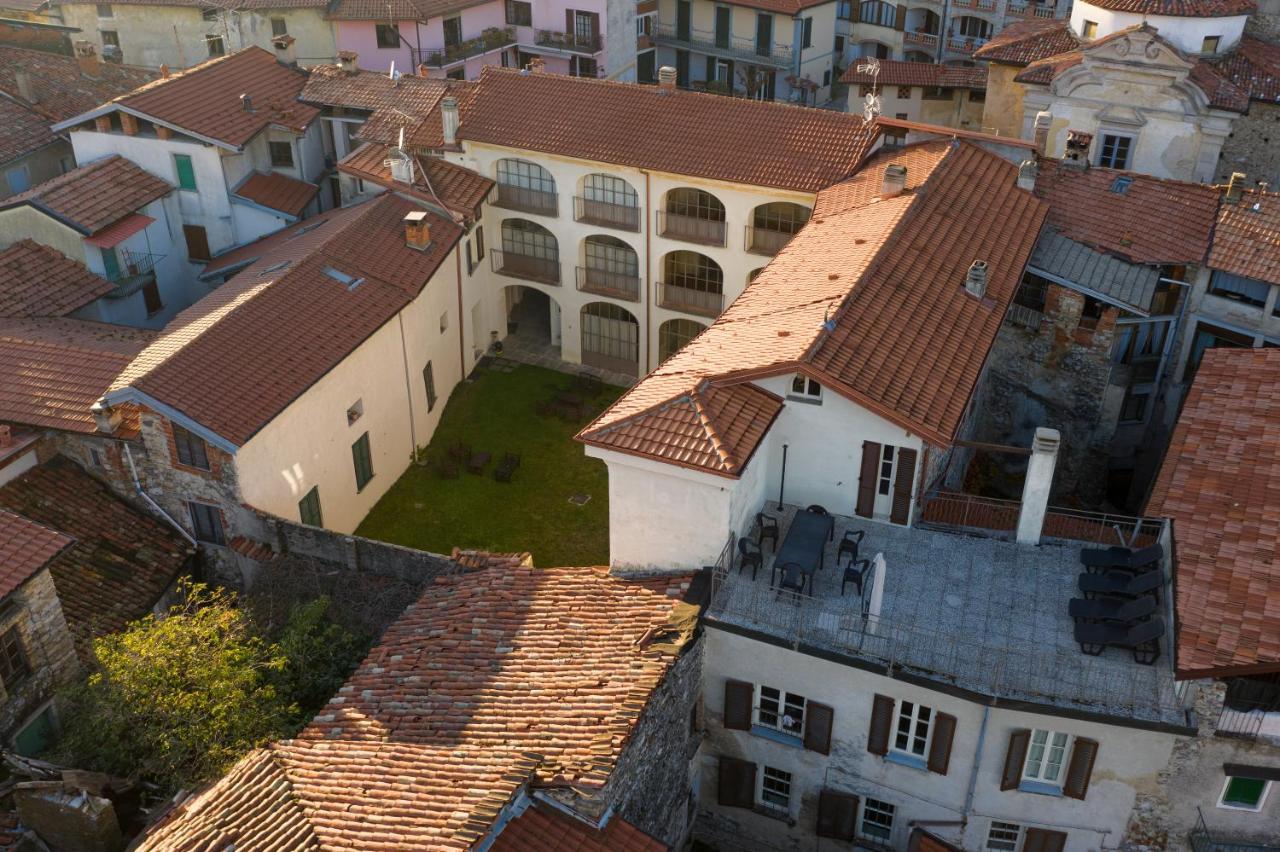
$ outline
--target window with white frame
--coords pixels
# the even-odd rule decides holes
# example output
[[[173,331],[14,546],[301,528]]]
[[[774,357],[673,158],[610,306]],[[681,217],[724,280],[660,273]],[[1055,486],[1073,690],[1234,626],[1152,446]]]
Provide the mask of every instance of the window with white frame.
[[[861,819],[858,828],[858,835],[863,838],[872,840],[887,844],[891,838],[895,809],[894,805],[869,797],[863,802]]]
[[[1217,806],[1223,808],[1257,812],[1261,810],[1269,791],[1270,781],[1264,779],[1227,775]]]
[[[791,387],[791,395],[798,397],[816,400],[821,399],[822,389],[820,384],[813,379],[803,375],[796,375],[793,379]]]
[[[789,812],[790,808],[791,784],[792,774],[769,766],[764,766],[761,775],[759,798],[760,803],[768,807]]]
[[[1032,731],[1023,772],[1023,780],[1058,786],[1062,786],[1066,758],[1070,737],[1067,733],[1036,729]]]
[[[798,737],[803,737],[805,709],[805,697],[780,690],[769,686],[761,685],[758,689],[755,724]]]
[[[995,850],[995,852],[1017,852],[1021,831],[1021,826],[1017,824],[993,820],[990,824],[986,845],[986,850]]]
[[[881,449],[881,456],[877,489],[878,496],[891,496],[895,474],[896,446],[884,444]]]
[[[1107,168],[1122,169],[1129,168],[1134,139],[1130,136],[1117,134],[1103,134],[1099,148],[1098,161],[1098,166]]]
[[[922,758],[927,756],[932,728],[933,712],[931,708],[908,701],[898,701],[897,719],[891,747],[893,751],[912,756]]]

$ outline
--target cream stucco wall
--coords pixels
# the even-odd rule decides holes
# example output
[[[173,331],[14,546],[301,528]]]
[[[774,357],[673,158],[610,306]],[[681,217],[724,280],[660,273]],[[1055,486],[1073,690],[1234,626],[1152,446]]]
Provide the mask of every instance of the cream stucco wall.
[[[74,167],[75,163],[73,152],[69,144],[61,138],[24,156],[0,164],[0,200],[16,193],[14,186],[21,186],[20,180],[24,176],[29,186],[33,187],[57,176]]]
[[[886,117],[899,118],[940,126],[976,130],[980,129],[983,121],[984,103],[973,99],[973,93],[965,89],[952,89],[949,98],[943,99],[923,98],[924,88],[916,86],[902,87],[891,85],[880,86],[880,94],[882,107],[881,114]],[[863,86],[850,85],[847,94],[847,108],[849,112],[861,112],[864,105]],[[901,97],[899,92],[904,89],[908,90],[909,97]]]
[[[1013,81],[1022,68],[1014,66],[988,62],[986,99],[982,119],[982,131],[1020,139],[1023,131],[1023,98],[1027,88],[1022,84]]]
[[[1188,54],[1199,54],[1205,37],[1216,36],[1221,39],[1219,53],[1237,44],[1244,30],[1248,15],[1217,17],[1181,17],[1109,10],[1090,4],[1084,0],[1076,0],[1071,8],[1071,28],[1076,34],[1083,33],[1085,20],[1098,24],[1096,37],[1101,38],[1123,29],[1143,24],[1156,28],[1160,36]]]
[[[50,247],[75,260],[84,263],[84,247],[81,235],[71,228],[27,205],[0,210],[0,250],[7,248],[19,240],[28,238]]]

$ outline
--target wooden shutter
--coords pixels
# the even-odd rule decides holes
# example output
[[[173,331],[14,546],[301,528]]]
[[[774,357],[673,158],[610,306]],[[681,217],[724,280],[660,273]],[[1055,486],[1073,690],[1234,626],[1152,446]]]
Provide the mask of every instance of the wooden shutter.
[[[927,766],[930,771],[939,774],[946,775],[948,770],[953,738],[957,722],[956,718],[952,715],[943,713],[936,713],[934,719],[934,725]]]
[[[861,468],[855,512],[859,517],[873,517],[878,471],[881,454],[881,444],[864,440],[863,444]]]
[[[911,494],[914,482],[917,454],[915,450],[901,448],[897,450],[898,456],[893,489],[891,514],[890,519],[892,523],[903,524],[908,523],[911,505]]]
[[[1027,828],[1021,852],[1063,852],[1067,837],[1067,833],[1036,828]]]
[[[163,304],[156,280],[153,277],[144,284],[142,290],[145,309],[148,316],[153,315],[163,309]]]
[[[721,806],[752,808],[755,802],[756,765],[751,762],[729,757],[721,757],[719,761],[718,802]]]
[[[856,817],[860,799],[855,795],[825,789],[820,791],[817,820],[815,832],[817,836],[852,841],[855,837]]]
[[[883,756],[887,754],[892,725],[895,702],[893,698],[881,695],[874,695],[869,729],[867,750],[871,753]]]
[[[590,29],[593,48],[599,44],[600,36],[600,24],[599,13],[589,12]]]
[[[189,259],[208,261],[211,257],[206,231],[203,226],[183,225],[183,231],[187,246]]]
[[[1029,745],[1031,732],[1027,729],[1018,729],[1011,733],[1002,774],[1000,789],[1005,790],[1016,789],[1020,783]]]
[[[832,707],[814,702],[807,702],[805,706],[805,727],[803,741],[805,749],[826,755],[830,753],[830,746],[834,712]]]
[[[907,9],[906,4],[896,6],[894,27],[893,28],[898,31],[903,31],[905,28],[905,21]]]
[[[576,32],[575,21],[575,11],[572,9],[566,9],[565,11],[566,21],[565,30],[571,44],[574,38]]]
[[[724,695],[724,728],[732,730],[750,730],[751,726],[754,691],[754,684],[735,680],[726,680]]]
[[[1076,738],[1074,742],[1063,789],[1064,796],[1083,800],[1087,792],[1099,744],[1095,740],[1084,738]]]

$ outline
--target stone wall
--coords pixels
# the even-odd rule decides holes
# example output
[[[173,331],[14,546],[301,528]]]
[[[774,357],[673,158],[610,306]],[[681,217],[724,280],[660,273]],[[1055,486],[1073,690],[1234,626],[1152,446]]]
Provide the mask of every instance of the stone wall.
[[[253,512],[262,534],[256,539],[271,546],[277,554],[284,556],[300,556],[335,564],[354,571],[423,583],[443,573],[457,568],[457,564],[451,557],[356,536],[343,534],[317,527],[309,526],[260,512]]]
[[[1236,119],[1224,144],[1215,179],[1224,184],[1228,182],[1232,172],[1244,172],[1247,176],[1247,185],[1252,187],[1257,180],[1269,181],[1272,191],[1280,187],[1280,105],[1255,101],[1250,102],[1249,113]],[[1280,42],[1280,18],[1271,24],[1276,30],[1267,37]]]
[[[0,686],[0,736],[7,740],[45,702],[51,698],[56,687],[78,673],[78,664],[71,636],[49,570],[42,569],[8,596],[7,600],[12,602],[0,617],[0,636],[15,627],[21,636],[31,673],[17,683],[7,683]]]

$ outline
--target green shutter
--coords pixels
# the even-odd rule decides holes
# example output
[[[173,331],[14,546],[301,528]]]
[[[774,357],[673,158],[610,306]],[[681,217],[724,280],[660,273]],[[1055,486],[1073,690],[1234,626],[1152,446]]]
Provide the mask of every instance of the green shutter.
[[[174,155],[175,165],[179,188],[185,190],[195,191],[197,188],[193,165],[189,155]]]
[[[299,503],[299,510],[301,522],[308,525],[319,527],[323,526],[321,507],[318,489],[318,485],[309,491]]]
[[[369,439],[367,431],[352,446],[352,451],[357,487],[361,491],[373,477]]]
[[[116,281],[120,276],[120,268],[117,254],[114,247],[108,248],[100,248],[100,251],[106,278],[110,281]]]

